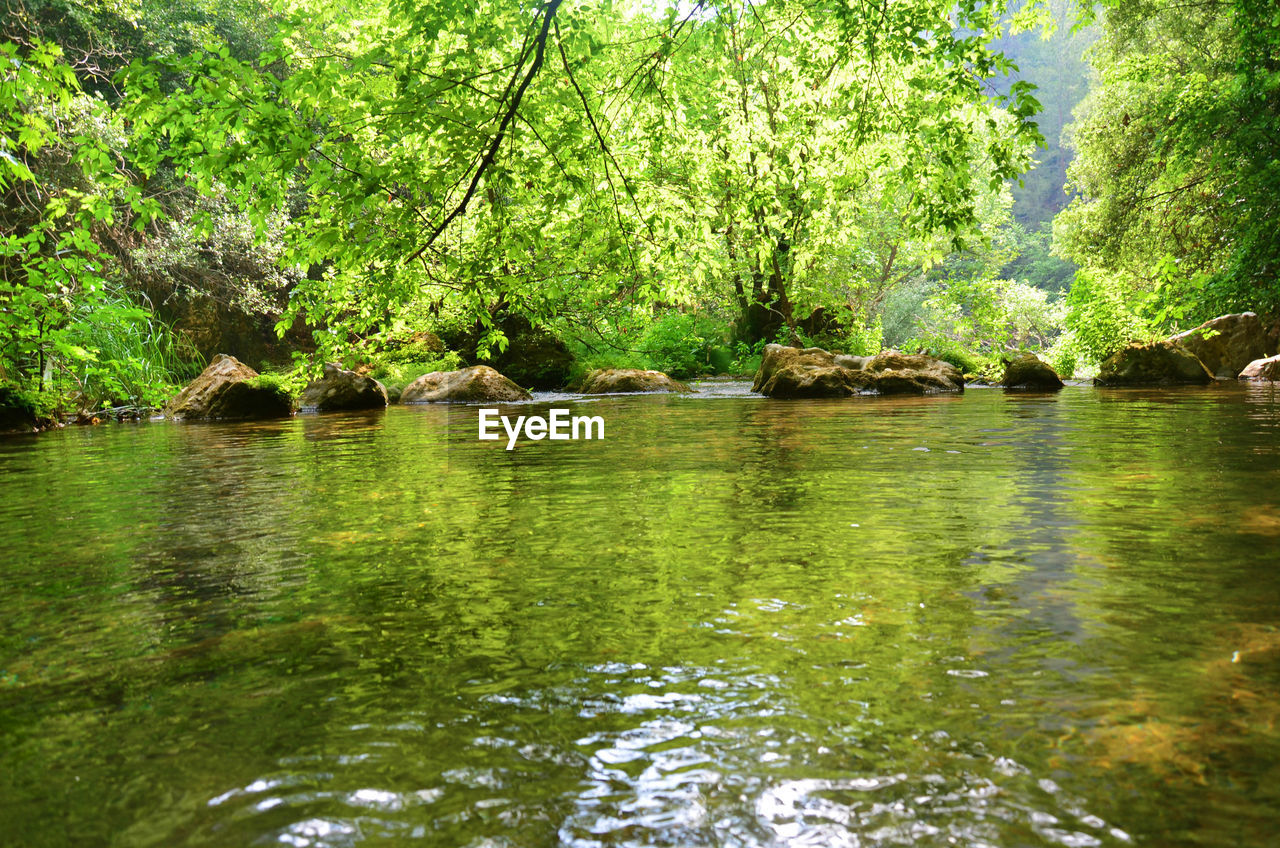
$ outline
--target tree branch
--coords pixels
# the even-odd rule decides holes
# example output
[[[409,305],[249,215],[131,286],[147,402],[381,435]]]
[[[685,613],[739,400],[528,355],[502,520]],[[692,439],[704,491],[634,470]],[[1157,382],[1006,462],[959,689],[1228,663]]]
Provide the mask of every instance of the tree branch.
[[[546,42],[556,13],[563,0],[548,0],[541,13],[543,17],[542,26],[537,37],[536,50],[533,60],[513,95],[496,133],[481,160],[462,199],[458,204],[429,235],[425,241],[405,262],[410,262],[421,256],[456,218],[465,212],[475,192],[479,182],[496,157],[503,141],[508,127],[515,116],[525,93],[543,63]]]

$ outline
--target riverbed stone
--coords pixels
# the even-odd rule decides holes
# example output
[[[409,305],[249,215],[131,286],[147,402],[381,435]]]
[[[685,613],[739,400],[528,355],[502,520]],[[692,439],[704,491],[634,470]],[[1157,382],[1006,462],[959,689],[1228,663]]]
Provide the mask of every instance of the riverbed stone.
[[[1249,363],[1278,353],[1268,338],[1266,329],[1255,313],[1245,312],[1217,317],[1192,330],[1172,336],[1169,340],[1176,342],[1196,356],[1215,377],[1233,380]]]
[[[1094,381],[1099,386],[1174,385],[1207,384],[1214,379],[1213,375],[1197,357],[1178,342],[1165,340],[1145,344],[1133,343],[1104,360]]]
[[[327,363],[324,367],[322,377],[309,383],[302,392],[299,403],[303,410],[320,412],[343,410],[377,409],[388,405],[388,396],[385,387],[378,381],[353,371],[344,370],[337,363]]]
[[[1258,359],[1250,363],[1238,375],[1239,379],[1244,380],[1280,382],[1280,355]]]
[[[257,372],[234,357],[219,353],[206,369],[166,405],[164,412],[166,417],[181,420],[210,419],[253,419],[286,417],[292,414],[292,400],[284,390],[275,386],[256,385],[253,380],[259,376]]]
[[[447,372],[432,372],[421,376],[404,388],[400,396],[400,402],[404,404],[437,402],[513,402],[533,399],[528,392],[491,367],[480,365]]]
[[[1064,384],[1055,370],[1049,365],[1030,352],[1019,352],[1006,360],[1006,367],[1001,383],[1002,387],[1009,388],[1050,391],[1056,391],[1063,388]]]
[[[685,384],[660,371],[637,369],[600,369],[588,373],[577,385],[577,391],[584,394],[647,393],[688,393],[693,390]]]

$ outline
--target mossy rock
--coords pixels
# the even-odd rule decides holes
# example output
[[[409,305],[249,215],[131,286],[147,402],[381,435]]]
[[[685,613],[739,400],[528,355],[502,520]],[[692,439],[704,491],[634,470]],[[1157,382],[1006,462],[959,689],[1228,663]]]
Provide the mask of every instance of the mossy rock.
[[[255,419],[287,417],[293,413],[293,399],[290,392],[280,379],[261,375],[234,357],[219,354],[202,373],[167,404],[164,410],[166,417],[181,420],[216,419]]]
[[[444,340],[450,349],[458,351],[465,362],[488,365],[520,385],[537,389],[557,389],[567,385],[575,364],[573,355],[561,340],[546,330],[534,327],[523,315],[503,315],[496,320],[496,325],[508,339],[505,350],[493,350],[486,359],[479,359],[477,348],[483,332],[482,327],[474,326],[447,336]]]
[[[404,404],[442,402],[513,402],[533,399],[529,393],[502,374],[489,366],[474,366],[448,372],[433,372],[423,375],[404,388],[399,401]]]
[[[1019,352],[1006,361],[1006,367],[1000,383],[1004,388],[1049,391],[1056,391],[1063,388],[1064,384],[1054,369],[1034,354],[1027,352]]]
[[[329,363],[324,366],[322,377],[308,384],[303,391],[299,403],[301,409],[322,412],[328,411],[376,409],[384,408],[389,402],[386,390],[382,384],[372,378],[344,369],[334,363]]]
[[[1214,376],[1196,356],[1176,342],[1167,340],[1143,344],[1132,344],[1110,356],[1101,365],[1095,384],[1101,386],[1183,385],[1207,384],[1213,381]]]
[[[22,392],[10,386],[0,386],[0,435],[11,435],[35,433],[60,426],[55,420],[42,413],[36,402]]]
[[[1275,355],[1277,351],[1267,333],[1267,329],[1255,313],[1246,312],[1216,317],[1192,330],[1171,337],[1170,341],[1176,342],[1197,357],[1214,376],[1225,379],[1234,379],[1253,361]]]
[[[588,373],[576,385],[575,390],[583,394],[663,393],[661,392],[686,393],[693,392],[689,386],[660,371],[636,369],[602,369]]]

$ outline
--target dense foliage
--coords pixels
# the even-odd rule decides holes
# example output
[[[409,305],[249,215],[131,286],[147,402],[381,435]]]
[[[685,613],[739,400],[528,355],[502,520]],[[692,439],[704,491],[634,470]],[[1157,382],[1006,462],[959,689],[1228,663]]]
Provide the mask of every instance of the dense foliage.
[[[1065,368],[1147,328],[1230,308],[1276,306],[1273,233],[1276,19],[1252,0],[1214,2],[1182,16],[1163,0],[1107,8],[1094,60],[1102,80],[1071,133],[1080,156],[1070,172],[1079,199],[1057,219],[1057,251],[1083,268],[1069,297],[1063,295],[1072,266],[1050,256],[1043,221],[1063,167],[1056,138],[1078,90],[1085,30],[1072,30],[1064,3],[843,2],[675,2],[661,8],[638,0],[551,0],[537,4],[377,1],[359,10],[309,0],[106,4],[95,0],[9,0],[0,46],[0,379],[68,398],[78,407],[155,406],[208,355],[229,351],[257,367],[308,369],[335,357],[401,380],[421,369],[501,355],[521,327],[550,332],[577,365],[639,364],[686,374],[750,368],[763,343],[777,339],[872,353],[882,345],[931,349],[976,372],[1018,346],[1050,351]],[[1048,147],[1027,184],[1017,187],[1044,139],[1036,122],[1035,80],[1046,79]],[[1041,41],[1030,30],[1044,23],[1056,34]]]
[[[1103,3],[1103,36],[1091,58],[1100,78],[1070,132],[1077,154],[1069,175],[1079,198],[1056,221],[1058,250],[1087,269],[1073,294],[1073,323],[1082,330],[1093,329],[1099,354],[1124,340],[1122,327],[1159,329],[1195,323],[1219,313],[1249,309],[1271,313],[1280,308],[1280,240],[1275,225],[1280,202],[1280,12],[1265,0],[1212,0],[1191,4],[1166,0]],[[1117,329],[1100,333],[1094,323],[1105,312]]]

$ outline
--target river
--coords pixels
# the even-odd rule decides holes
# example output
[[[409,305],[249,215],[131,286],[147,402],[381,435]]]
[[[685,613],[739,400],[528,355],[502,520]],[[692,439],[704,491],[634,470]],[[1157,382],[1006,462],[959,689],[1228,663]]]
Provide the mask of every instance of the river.
[[[973,389],[959,396],[785,402],[751,396],[741,384],[707,384],[698,396],[547,397],[501,410],[526,415],[558,406],[605,419],[603,441],[479,442],[476,406],[423,406],[245,424],[145,424],[79,428],[0,442],[0,843],[25,846],[437,845],[442,846],[1093,846],[1229,846],[1274,844],[1280,821],[1280,396],[1271,385],[1152,391],[1069,388],[1054,396]]]

